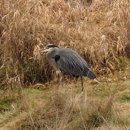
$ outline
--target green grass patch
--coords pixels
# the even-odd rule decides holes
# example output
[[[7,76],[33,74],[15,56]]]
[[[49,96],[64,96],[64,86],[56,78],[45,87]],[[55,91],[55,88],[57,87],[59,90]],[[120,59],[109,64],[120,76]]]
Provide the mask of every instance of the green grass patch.
[[[48,92],[43,90],[43,91],[35,89],[31,89],[33,88],[29,89],[24,89],[24,93],[30,96],[37,98],[48,98],[49,96]]]
[[[120,95],[119,100],[121,102],[130,102],[130,90],[126,90],[128,91],[125,91]]]
[[[97,97],[105,97],[109,95],[110,93],[110,92],[109,88],[105,85],[101,85],[97,86],[94,86],[92,89],[88,90],[88,96]]]
[[[0,100],[0,112],[4,112],[8,110],[10,110],[11,106],[12,103],[16,101],[16,99],[14,98],[12,98],[8,96],[4,97],[4,98]]]

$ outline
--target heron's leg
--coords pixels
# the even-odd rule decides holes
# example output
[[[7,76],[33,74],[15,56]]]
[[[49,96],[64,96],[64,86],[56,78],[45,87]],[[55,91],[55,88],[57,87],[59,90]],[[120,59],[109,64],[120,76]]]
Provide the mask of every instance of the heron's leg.
[[[82,87],[81,91],[85,90],[84,89],[83,82],[83,77],[81,77],[81,87]]]
[[[62,85],[63,77],[63,75],[61,71],[57,70],[56,73],[57,81],[56,82],[60,85],[58,86]]]
[[[62,72],[60,74],[60,84],[59,82],[60,86],[63,86],[63,78],[64,76]]]

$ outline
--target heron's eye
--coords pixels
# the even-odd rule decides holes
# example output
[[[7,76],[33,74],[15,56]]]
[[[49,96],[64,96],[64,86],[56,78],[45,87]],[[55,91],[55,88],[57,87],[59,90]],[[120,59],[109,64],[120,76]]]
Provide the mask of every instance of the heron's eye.
[[[46,49],[49,49],[49,47],[46,47]]]

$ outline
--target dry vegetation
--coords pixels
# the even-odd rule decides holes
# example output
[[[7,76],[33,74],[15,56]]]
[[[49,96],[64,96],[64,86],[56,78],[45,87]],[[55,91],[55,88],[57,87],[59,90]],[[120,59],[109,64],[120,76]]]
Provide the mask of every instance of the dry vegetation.
[[[31,130],[74,130],[72,129],[81,130],[102,130],[106,129],[111,130],[119,130],[128,129],[130,120],[127,118],[130,118],[130,107],[129,103],[130,99],[130,91],[129,84],[130,72],[128,67],[130,55],[130,11],[129,0],[94,0],[93,4],[88,8],[86,5],[85,0],[78,1],[50,0],[0,0],[0,89],[2,89],[0,92],[0,126],[2,130],[6,129]],[[89,86],[87,91],[79,94],[79,87],[75,88],[75,84],[71,82],[71,85],[67,79],[62,89],[60,87],[57,92],[54,88],[58,86],[53,82],[49,85],[47,81],[54,80],[55,76],[54,70],[48,64],[44,57],[38,61],[33,59],[33,51],[35,46],[42,43],[44,45],[51,43],[56,44],[62,47],[68,47],[73,49],[79,53],[88,63],[99,78],[101,80],[111,82],[111,79],[116,80],[114,83],[104,83],[101,85],[86,85]],[[117,73],[122,77],[115,75],[109,79],[107,74],[112,74],[117,71],[121,71],[124,70],[121,74]],[[34,87],[36,89],[22,89],[23,85],[30,88]],[[127,80],[123,83],[117,84],[120,79]],[[31,85],[39,82],[46,83],[46,84]],[[127,108],[123,110],[122,105]],[[108,77],[101,78],[106,75]],[[125,113],[120,113],[120,110]],[[41,90],[35,90],[37,89],[43,89]]]
[[[39,64],[29,58],[32,57],[33,50],[35,45],[42,43],[45,45],[49,43],[53,43],[63,47],[69,47],[77,51],[84,57],[93,68],[94,72],[98,74],[107,74],[119,69],[122,59],[120,59],[120,56],[124,55],[125,45],[130,44],[130,19],[129,21],[130,13],[129,0],[122,0],[120,3],[120,0],[95,0],[90,8],[85,7],[80,1],[80,3],[72,1],[73,2],[66,2],[63,0],[53,0],[49,1],[45,0],[32,0],[28,1],[24,0],[8,0],[8,2],[5,0],[0,0],[0,19],[1,17],[0,26],[0,84],[5,84],[10,78],[14,78],[15,76],[19,76],[23,83],[31,83],[40,81],[45,82],[52,77],[53,73],[52,69],[48,65],[43,62]],[[128,49],[126,49],[127,53],[130,53]]]
[[[130,103],[129,105],[130,97],[130,80],[125,80],[127,81],[123,81],[112,83],[103,83],[100,85],[93,85],[85,83],[86,88],[84,92],[80,93],[80,87],[76,87],[74,83],[68,84],[65,83],[61,88],[57,85],[53,85],[53,87],[50,85],[47,91],[42,84],[37,84],[41,90],[37,90],[35,87],[30,89],[22,89],[22,95],[12,91],[8,91],[1,99],[0,104],[0,126],[1,130],[48,130],[95,130],[129,130],[130,126]],[[81,86],[79,82],[77,82],[77,86]]]

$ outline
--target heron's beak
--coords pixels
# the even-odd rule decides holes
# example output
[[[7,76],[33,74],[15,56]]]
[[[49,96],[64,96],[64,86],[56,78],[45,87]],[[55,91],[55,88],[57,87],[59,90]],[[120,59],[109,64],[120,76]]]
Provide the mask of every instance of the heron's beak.
[[[41,48],[41,53],[47,53],[51,51],[52,49],[51,48],[47,49],[48,48],[43,48],[42,50]]]

